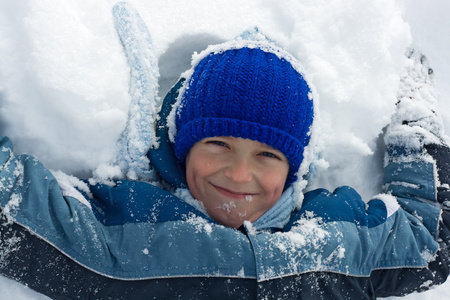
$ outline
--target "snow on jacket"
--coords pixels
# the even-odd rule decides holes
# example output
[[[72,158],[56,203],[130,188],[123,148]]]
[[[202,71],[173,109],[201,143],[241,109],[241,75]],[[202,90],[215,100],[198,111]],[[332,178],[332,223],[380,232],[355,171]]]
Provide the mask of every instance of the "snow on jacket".
[[[120,180],[113,185],[87,185],[78,191],[70,186],[60,185],[52,173],[34,158],[26,155],[14,156],[10,140],[4,136],[0,141],[0,202],[2,222],[0,228],[0,273],[52,298],[137,299],[157,298],[210,299],[214,297],[236,299],[373,299],[380,296],[400,295],[425,289],[446,280],[449,272],[450,219],[447,206],[450,171],[450,151],[446,146],[431,144],[419,150],[426,153],[409,160],[403,159],[402,144],[387,144],[390,162],[385,169],[386,194],[376,196],[366,205],[351,187],[341,187],[332,192],[322,189],[305,193],[302,207],[287,216],[285,221],[276,220],[276,212],[261,227],[247,222],[238,230],[218,225],[200,210],[186,202],[183,192],[173,193],[145,182]],[[159,149],[149,153],[150,158],[165,156],[163,165],[156,163],[156,168],[166,182],[177,188],[183,188],[183,175],[170,152],[170,145],[163,142]],[[166,111],[176,96],[176,86],[167,98]],[[295,196],[287,189],[283,197],[288,203]]]

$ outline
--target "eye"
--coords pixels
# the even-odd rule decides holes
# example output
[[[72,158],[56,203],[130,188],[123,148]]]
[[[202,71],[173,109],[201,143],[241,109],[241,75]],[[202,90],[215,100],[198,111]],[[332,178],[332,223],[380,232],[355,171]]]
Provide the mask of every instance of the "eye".
[[[270,158],[272,158],[276,159],[281,160],[280,157],[273,153],[269,152],[261,152],[259,155]]]
[[[205,143],[219,146],[224,147],[228,147],[228,145],[224,142],[216,140],[210,140]]]

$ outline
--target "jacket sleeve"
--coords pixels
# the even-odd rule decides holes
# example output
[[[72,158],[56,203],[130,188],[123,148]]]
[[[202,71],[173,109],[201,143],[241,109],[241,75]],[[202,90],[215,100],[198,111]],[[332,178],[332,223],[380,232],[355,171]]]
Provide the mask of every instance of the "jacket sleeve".
[[[87,202],[83,202],[72,196],[65,196],[60,188],[57,180],[50,171],[43,166],[37,159],[27,155],[14,156],[11,141],[5,137],[0,137],[0,166],[0,204],[2,217],[7,220],[6,225],[15,223],[32,232],[52,245],[59,245],[61,252],[71,256],[89,251],[95,254],[93,259],[109,251],[104,238],[104,234]],[[4,243],[3,248],[15,248]]]
[[[388,147],[389,162],[386,167],[385,182],[386,190],[396,197],[403,210],[424,224],[440,247],[429,260],[428,266],[423,268],[405,268],[376,270],[372,272],[371,279],[376,295],[381,297],[400,296],[416,291],[420,292],[427,290],[431,287],[445,282],[450,272],[450,233],[449,229],[450,224],[449,197],[450,170],[449,166],[450,158],[450,149],[444,144],[434,144],[424,145],[419,155],[413,155],[414,159],[409,159],[397,153],[406,153],[398,147],[392,152],[392,143]]]
[[[450,152],[448,140],[444,132],[443,121],[439,114],[439,107],[433,81],[433,71],[429,66],[428,59],[415,49],[408,49],[407,54],[409,61],[406,67],[406,73],[401,77],[399,93],[395,111],[387,128],[384,137],[386,148],[384,188],[386,192],[395,196],[402,209],[413,218],[419,221],[424,225],[438,245],[438,250],[428,260],[428,266],[420,268],[405,268],[374,271],[371,277],[377,296],[403,295],[415,291],[423,291],[434,285],[443,283],[448,277],[450,270],[449,248],[450,242]]]

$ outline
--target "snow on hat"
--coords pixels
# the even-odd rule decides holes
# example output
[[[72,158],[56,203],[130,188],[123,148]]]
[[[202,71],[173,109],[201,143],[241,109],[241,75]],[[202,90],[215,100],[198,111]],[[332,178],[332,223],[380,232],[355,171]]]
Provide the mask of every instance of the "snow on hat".
[[[175,145],[175,152],[178,160],[183,164],[191,147],[197,142],[207,137],[220,136],[231,136],[254,140],[264,143],[282,152],[288,160],[290,168],[286,184],[293,183],[297,179],[296,174],[303,159],[303,152],[310,139],[310,131],[314,116],[312,93],[302,74],[299,62],[288,53],[268,42],[240,40],[209,47],[193,59],[193,68],[185,74],[186,80],[174,108],[175,128],[171,129],[171,138]]]

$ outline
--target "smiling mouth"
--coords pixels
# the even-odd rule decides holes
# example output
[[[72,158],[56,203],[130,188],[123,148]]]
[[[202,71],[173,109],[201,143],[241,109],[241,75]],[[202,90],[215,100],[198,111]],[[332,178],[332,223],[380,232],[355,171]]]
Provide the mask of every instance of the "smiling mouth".
[[[252,193],[238,192],[234,191],[224,188],[212,184],[213,187],[220,193],[225,196],[237,199],[247,200],[247,201],[257,194]]]

